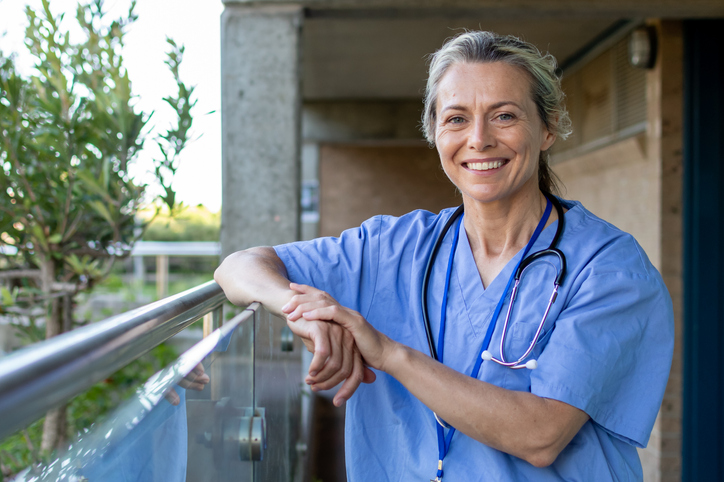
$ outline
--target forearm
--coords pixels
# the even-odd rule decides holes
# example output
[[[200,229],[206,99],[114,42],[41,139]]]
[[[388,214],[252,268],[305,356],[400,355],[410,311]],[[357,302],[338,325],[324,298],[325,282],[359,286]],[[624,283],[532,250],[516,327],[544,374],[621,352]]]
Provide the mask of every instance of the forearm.
[[[385,361],[383,370],[401,382],[414,396],[461,432],[487,445],[526,460],[535,466],[548,466],[577,433],[589,417],[583,412],[560,401],[542,398],[530,393],[509,390],[469,377],[439,363],[422,353],[397,343]]]
[[[258,247],[235,253],[226,258],[216,271],[214,277],[232,303],[239,305],[247,305],[255,301],[261,302],[269,311],[287,320],[287,314],[281,310],[298,292],[291,289],[286,269],[272,247]],[[293,332],[300,337],[310,352],[314,354],[308,370],[315,375],[306,379],[318,389],[329,389],[344,381],[334,399],[335,405],[339,406],[354,393],[361,382],[371,383],[374,379],[374,374],[363,366],[362,360],[350,333],[340,327],[325,322],[309,323],[302,327],[297,324],[292,324]]]
[[[247,305],[255,301],[261,302],[269,311],[284,318],[281,308],[294,296],[295,292],[290,289],[286,269],[272,247],[258,247],[234,253],[226,258],[215,272],[214,278],[224,291],[228,299],[233,303],[239,305]]]

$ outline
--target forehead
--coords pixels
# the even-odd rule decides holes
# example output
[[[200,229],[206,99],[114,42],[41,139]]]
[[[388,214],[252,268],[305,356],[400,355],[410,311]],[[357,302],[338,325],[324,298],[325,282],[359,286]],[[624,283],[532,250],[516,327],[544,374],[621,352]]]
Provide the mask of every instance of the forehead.
[[[449,67],[439,83],[437,91],[437,103],[439,108],[448,104],[489,103],[496,103],[506,101],[512,101],[522,106],[533,103],[531,83],[528,73],[521,68],[504,62],[492,62],[488,63],[455,63]]]

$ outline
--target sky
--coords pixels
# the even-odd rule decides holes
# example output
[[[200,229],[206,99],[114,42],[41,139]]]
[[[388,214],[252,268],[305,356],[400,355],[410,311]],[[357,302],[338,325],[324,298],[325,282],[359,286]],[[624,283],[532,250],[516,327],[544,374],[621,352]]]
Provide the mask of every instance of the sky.
[[[174,118],[173,111],[161,100],[166,94],[174,92],[175,83],[164,62],[167,49],[166,35],[186,47],[181,70],[182,81],[196,86],[195,95],[197,103],[193,111],[192,143],[184,150],[173,185],[179,200],[188,205],[203,204],[212,211],[219,211],[221,203],[221,121],[220,88],[220,17],[223,7],[221,0],[138,0],[135,11],[139,18],[129,29],[125,38],[124,59],[140,109],[154,113],[150,123],[161,128],[167,127]],[[23,41],[27,21],[24,11],[25,5],[40,5],[40,0],[0,0],[0,49],[6,54],[18,52],[17,63],[21,72],[26,73],[32,71],[33,61],[26,51]],[[131,173],[136,180],[149,183],[154,176],[150,173],[152,149],[144,149]],[[76,0],[51,0],[51,10],[55,13],[67,12],[65,22],[75,19]],[[126,14],[131,0],[105,0],[104,7],[109,13],[109,20]],[[147,147],[152,145],[148,136]]]

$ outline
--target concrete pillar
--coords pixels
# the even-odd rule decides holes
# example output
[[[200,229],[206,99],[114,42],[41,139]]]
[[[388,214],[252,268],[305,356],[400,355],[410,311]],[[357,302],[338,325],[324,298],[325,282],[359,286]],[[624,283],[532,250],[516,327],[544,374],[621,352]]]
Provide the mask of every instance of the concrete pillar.
[[[303,13],[301,7],[281,5],[261,6],[227,3],[221,21],[222,143],[223,175],[221,245],[223,257],[237,250],[259,245],[272,245],[297,240],[299,236],[299,167],[301,102],[300,79],[300,38]]]

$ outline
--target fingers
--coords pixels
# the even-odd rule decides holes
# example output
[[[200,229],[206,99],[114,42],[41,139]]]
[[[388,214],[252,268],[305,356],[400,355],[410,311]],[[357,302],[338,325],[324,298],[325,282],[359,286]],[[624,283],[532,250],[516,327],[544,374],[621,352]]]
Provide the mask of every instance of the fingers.
[[[174,406],[178,406],[180,402],[180,398],[178,394],[175,390],[176,389],[170,389],[166,394],[164,397],[170,404]]]
[[[203,365],[200,364],[193,368],[191,372],[178,383],[182,388],[195,390],[198,391],[202,391],[209,382],[210,378],[205,372]]]
[[[334,405],[339,407],[354,394],[357,389],[364,378],[365,368],[359,351],[355,348],[352,355],[353,361],[352,373],[346,379],[336,394],[333,400]]]
[[[289,288],[297,293],[281,310],[286,314],[288,324],[294,333],[302,338],[308,350],[314,354],[306,381],[314,391],[330,389],[344,381],[334,399],[335,405],[339,406],[352,396],[362,382],[373,383],[377,377],[364,363],[349,327],[355,326],[357,313],[340,306],[337,301],[327,293],[309,286],[291,283]],[[331,321],[335,323],[324,323],[319,321]]]
[[[323,299],[305,300],[300,300],[301,296],[295,296],[292,302],[292,305],[286,305],[294,309],[287,314],[287,320],[295,321],[301,318],[305,312],[307,312],[333,305],[331,301]]]
[[[323,368],[315,375],[311,375],[307,377],[306,382],[309,383],[314,391],[331,389],[350,376],[353,370],[355,349],[354,344],[354,340],[350,333],[337,325],[329,324],[325,324],[324,328],[328,331],[331,342],[332,351]]]
[[[363,379],[363,383],[368,384],[374,383],[376,380],[376,375],[370,368],[365,365],[364,368]]]
[[[313,350],[312,348],[313,357],[309,367],[309,374],[313,377],[322,370],[325,364],[332,353],[332,345],[329,339],[317,326],[310,333],[313,344]]]
[[[290,289],[299,293],[292,297],[290,301],[282,307],[281,311],[286,314],[289,320],[294,321],[300,318],[305,311],[331,304],[336,304],[336,300],[327,293],[312,287],[305,285],[301,285],[294,283],[290,283]]]
[[[354,332],[355,324],[355,315],[357,313],[335,304],[336,305],[328,305],[308,310],[304,310],[302,317],[307,320],[318,320],[331,321],[350,331]]]

